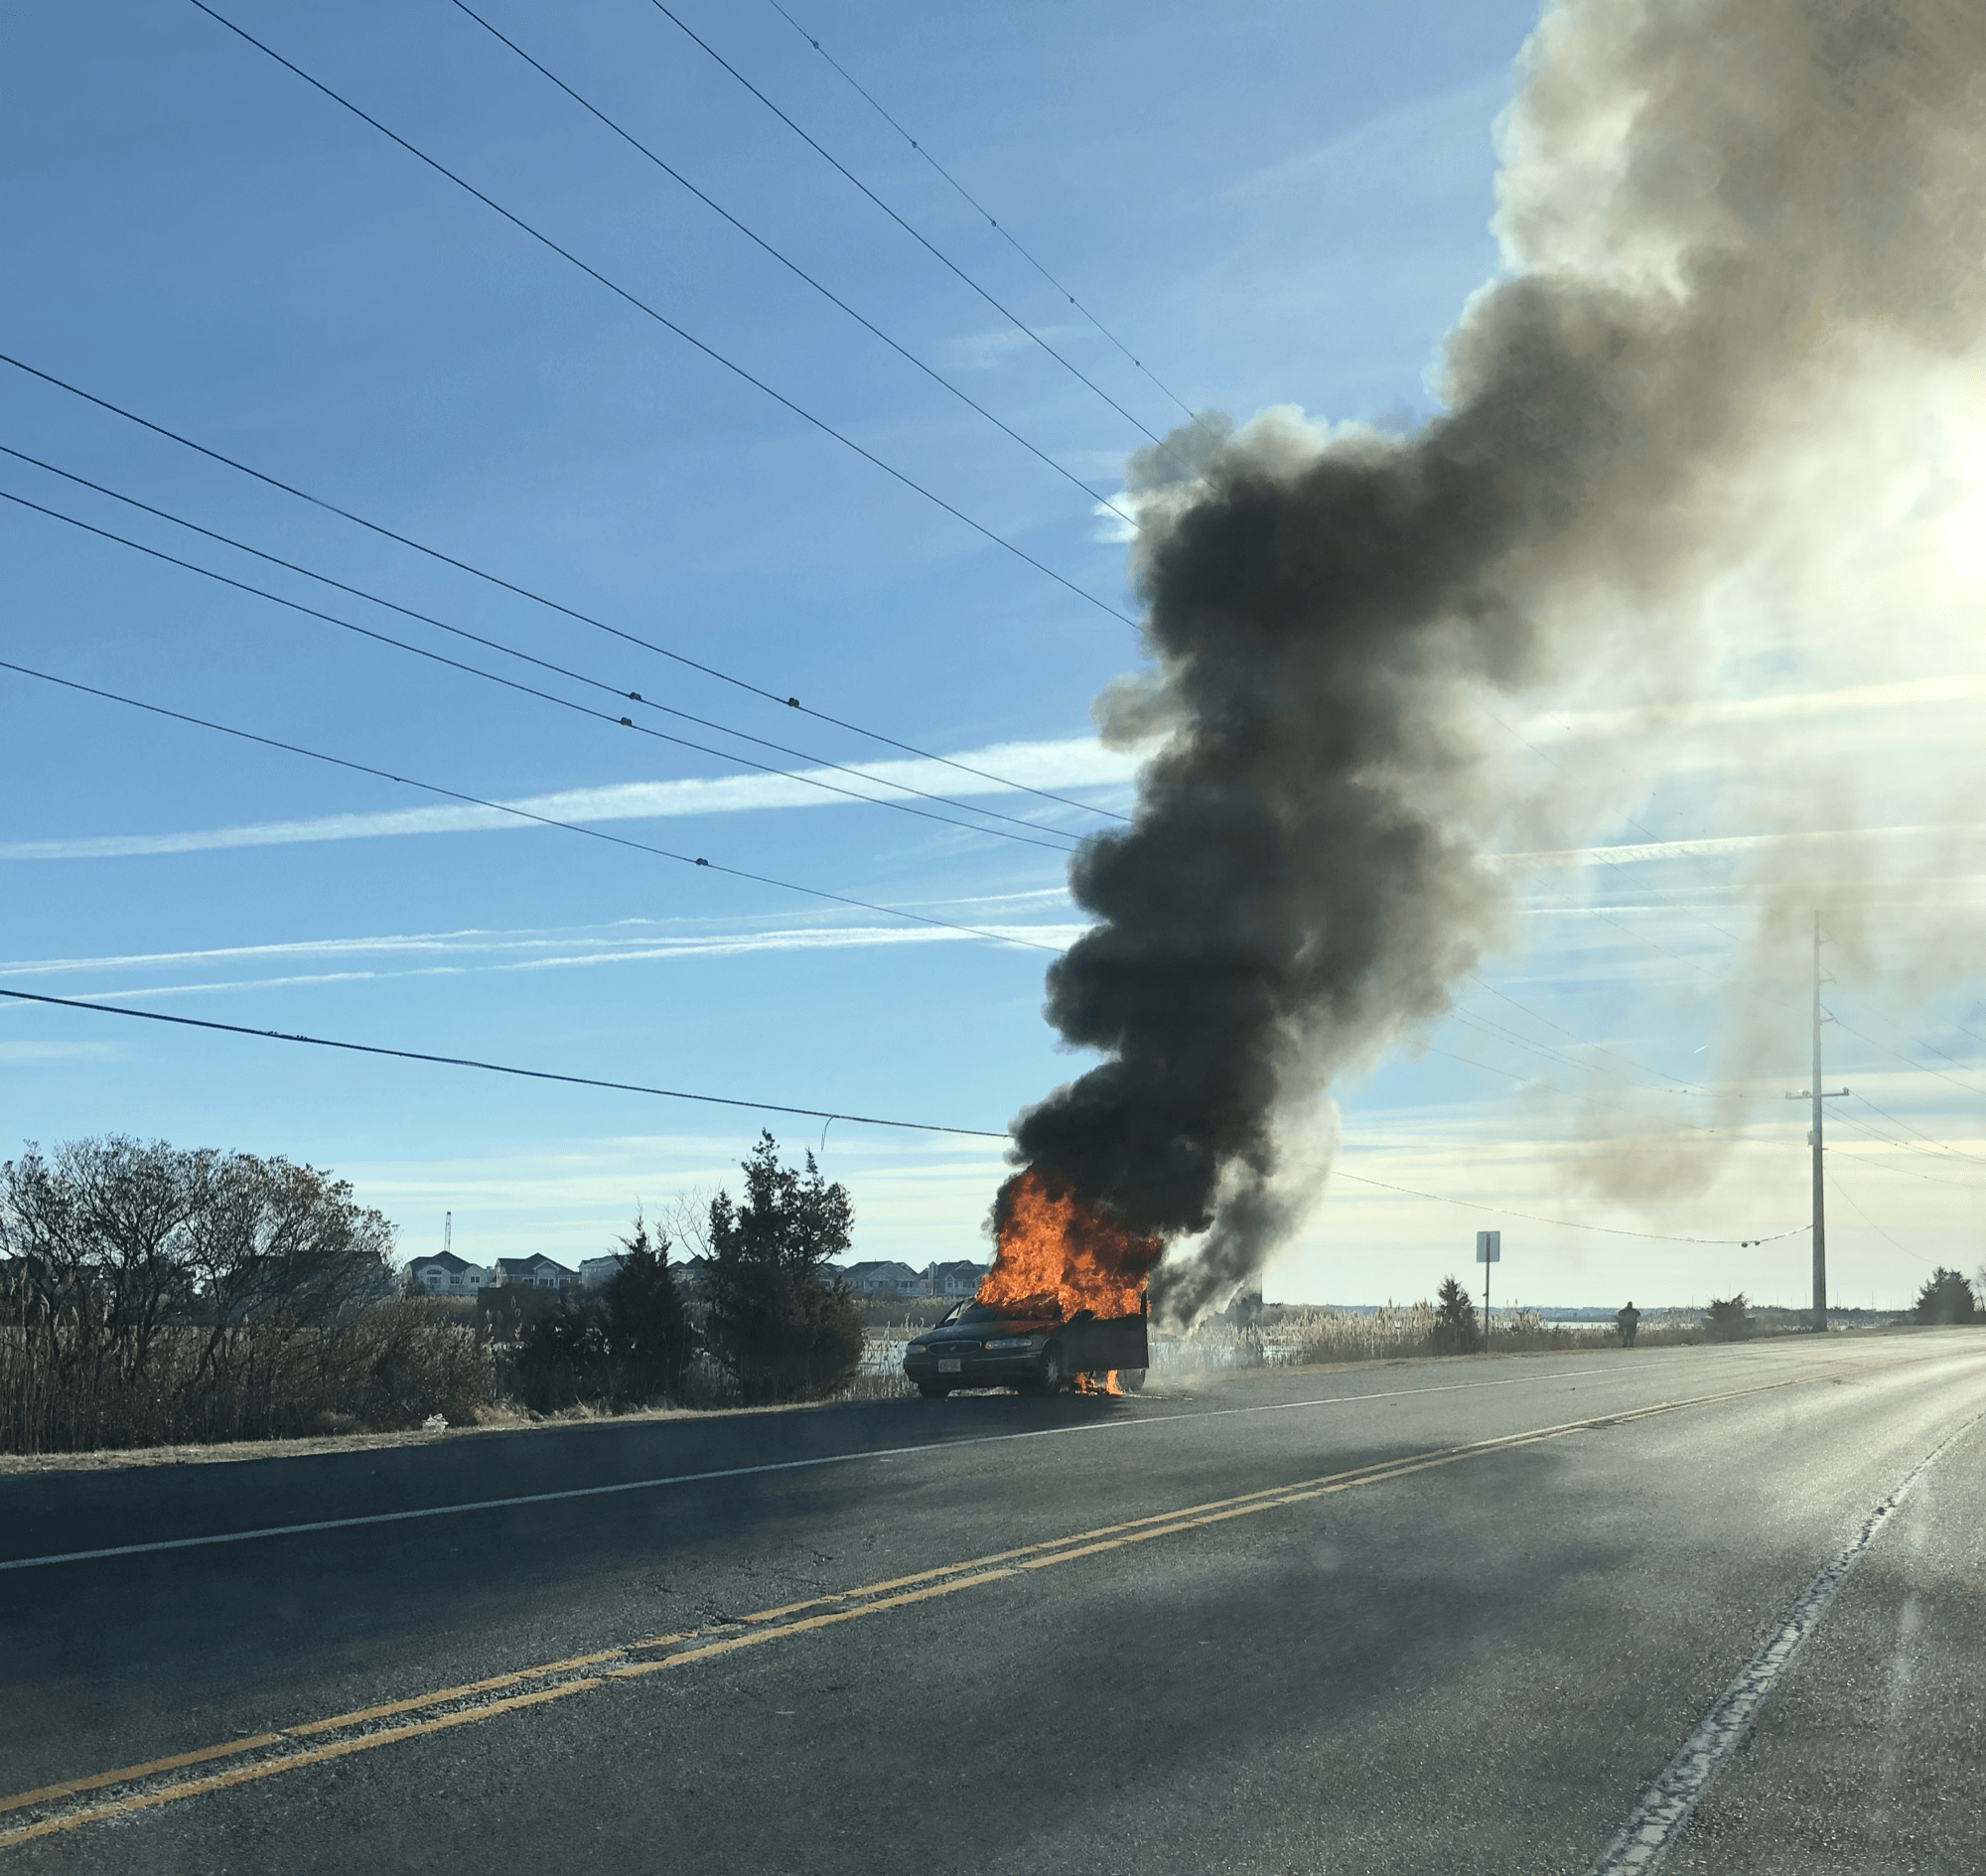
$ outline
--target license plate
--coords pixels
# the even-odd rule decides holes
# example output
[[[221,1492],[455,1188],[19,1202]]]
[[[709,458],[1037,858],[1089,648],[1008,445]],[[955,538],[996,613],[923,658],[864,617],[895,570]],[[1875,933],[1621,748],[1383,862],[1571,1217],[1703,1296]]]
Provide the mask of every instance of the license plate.
[[[962,1360],[955,1359],[940,1359],[937,1364],[937,1371],[941,1373],[957,1373],[962,1371]]]

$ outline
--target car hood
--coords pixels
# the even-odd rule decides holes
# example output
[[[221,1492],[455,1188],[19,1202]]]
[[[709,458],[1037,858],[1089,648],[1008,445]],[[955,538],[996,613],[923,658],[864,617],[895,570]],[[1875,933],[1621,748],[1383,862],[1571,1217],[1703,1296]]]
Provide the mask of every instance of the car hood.
[[[921,1334],[912,1338],[913,1345],[937,1349],[957,1343],[976,1345],[992,1340],[1035,1335],[1045,1336],[1055,1333],[1063,1325],[1035,1319],[950,1327]]]

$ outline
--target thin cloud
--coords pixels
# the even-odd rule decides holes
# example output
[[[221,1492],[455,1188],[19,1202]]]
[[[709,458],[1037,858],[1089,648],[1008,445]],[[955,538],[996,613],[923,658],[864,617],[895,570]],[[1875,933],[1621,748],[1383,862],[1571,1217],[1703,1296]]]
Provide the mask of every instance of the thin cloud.
[[[1718,728],[1731,725],[1848,713],[1975,703],[1986,698],[1986,675],[1957,672],[1926,677],[1817,691],[1782,693],[1751,698],[1702,698],[1675,705],[1646,705],[1627,709],[1572,710],[1531,718],[1521,732],[1528,742],[1595,741],[1662,729]]]
[[[354,839],[519,829],[530,824],[498,809],[460,805],[436,805],[165,833],[87,836],[58,840],[0,843],[0,860],[103,859]],[[818,769],[789,776],[741,775],[577,789],[514,799],[505,805],[551,819],[590,823],[666,818],[783,808],[851,805],[845,794],[830,794],[804,778],[846,788],[846,776]],[[912,790],[971,796],[1011,794],[1019,788],[1119,789],[1134,780],[1139,758],[1085,738],[1052,742],[1008,743],[963,753],[955,760],[1008,778],[1008,783],[992,784],[936,761],[911,760],[867,764],[862,771],[882,799],[910,798]]]
[[[470,929],[451,933],[345,937],[174,951],[0,961],[0,972],[13,977],[284,958],[476,954],[524,951],[553,953],[476,967],[516,969],[692,955],[729,955],[762,950],[856,947],[899,942],[956,940],[976,935],[948,929],[851,926],[801,927],[710,933],[679,932],[661,939],[650,935],[659,922],[635,919],[607,929],[621,935],[632,928],[642,936],[587,937],[588,928],[566,931]],[[984,928],[997,937],[1071,940],[1085,926],[1030,924]],[[1059,893],[1011,895],[1012,900],[1065,899]]]
[[[75,990],[65,992],[80,1002],[190,996],[344,983],[594,967],[602,965],[742,956],[756,953],[985,940],[976,934],[940,929],[843,927],[701,936],[616,946],[599,944],[558,954],[483,962],[438,963],[402,968],[350,969],[244,978],[165,982],[107,990]],[[0,969],[17,976],[80,972],[141,963],[200,962],[259,955],[291,955],[317,948],[330,951],[363,951],[368,940],[329,940],[322,946],[280,945],[159,955],[151,958],[67,959],[0,965]],[[1086,929],[1081,925],[987,927],[988,937],[1068,945]],[[422,949],[445,951],[456,948],[446,941],[387,938],[369,941],[369,948],[390,954]],[[473,952],[505,948],[490,941],[472,941],[458,948]],[[539,940],[522,939],[516,948],[535,948]]]
[[[1485,863],[1492,867],[1552,865],[1579,863],[1618,864],[1698,858],[1848,839],[1879,841],[1926,835],[1944,837],[1986,834],[1986,823],[1930,823],[1858,830],[1814,830],[1694,838],[1594,847],[1508,853],[1487,856]]]
[[[1033,334],[1010,328],[989,329],[956,337],[946,347],[946,361],[952,369],[969,370],[993,369],[1005,364],[1016,355],[1031,349],[1036,343],[1035,335],[1059,345],[1089,340],[1093,335],[1087,326],[1071,324],[1034,328]]]

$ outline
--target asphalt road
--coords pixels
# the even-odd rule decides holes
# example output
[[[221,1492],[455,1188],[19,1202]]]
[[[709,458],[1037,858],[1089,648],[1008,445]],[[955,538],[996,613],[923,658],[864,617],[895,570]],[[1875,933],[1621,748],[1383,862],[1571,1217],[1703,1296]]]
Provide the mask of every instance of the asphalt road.
[[[1109,1872],[1587,1872],[1778,1625],[1908,1478],[1911,1492],[1883,1518],[1660,1859],[1665,1872],[1979,1871],[1986,1853],[1986,1333],[1951,1333],[1231,1375],[1164,1400],[973,1398],[452,1438],[420,1447],[199,1467],[0,1478],[0,1872],[441,1871]]]

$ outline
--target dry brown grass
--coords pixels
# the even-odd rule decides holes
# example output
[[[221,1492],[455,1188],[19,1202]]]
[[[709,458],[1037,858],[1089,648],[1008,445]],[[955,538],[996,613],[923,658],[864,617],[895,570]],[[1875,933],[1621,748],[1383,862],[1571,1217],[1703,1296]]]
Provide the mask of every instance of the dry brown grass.
[[[1154,1369],[1178,1371],[1317,1366],[1450,1356],[1436,1339],[1437,1311],[1430,1302],[1388,1304],[1370,1312],[1317,1308],[1286,1308],[1275,1312],[1259,1327],[1207,1322],[1184,1334],[1153,1334]],[[1534,1310],[1497,1310],[1490,1337],[1489,1352],[1500,1354],[1541,1353],[1620,1346],[1613,1324],[1546,1322]],[[1652,1311],[1642,1317],[1638,1346],[1674,1346],[1701,1343],[1704,1334],[1692,1319]]]
[[[171,1325],[155,1333],[140,1362],[121,1358],[115,1346],[92,1360],[21,1325],[0,1326],[0,1451],[25,1455],[284,1439],[412,1428],[437,1414],[458,1425],[472,1420],[491,1395],[490,1348],[441,1306],[422,1299],[393,1299],[354,1308],[327,1322],[304,1328],[270,1319],[228,1331],[220,1359],[213,1356],[214,1332],[206,1328]]]

